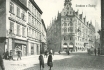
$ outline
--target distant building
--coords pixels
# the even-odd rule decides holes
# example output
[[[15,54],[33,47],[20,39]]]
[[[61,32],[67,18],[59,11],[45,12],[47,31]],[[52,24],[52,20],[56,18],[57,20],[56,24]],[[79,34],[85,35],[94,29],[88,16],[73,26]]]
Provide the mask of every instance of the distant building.
[[[42,13],[43,13],[36,3],[35,2],[34,0],[0,0],[0,50],[2,53],[6,51],[7,49],[8,51],[12,50],[14,51],[14,55],[16,55],[16,50],[19,49],[22,51],[22,56],[32,55],[36,55],[40,53],[41,40],[43,42],[46,42],[44,41],[43,41],[43,37],[46,38],[46,30],[45,25],[42,20],[41,17]],[[41,28],[42,26],[42,30]]]
[[[85,50],[89,47],[90,49],[90,47],[94,47],[95,45],[95,29],[93,25],[92,26],[92,22],[88,22],[86,21],[86,17],[83,17],[83,13],[81,14],[78,13],[78,10],[76,13],[71,6],[72,4],[71,5],[71,0],[65,0],[64,6],[63,10],[59,14],[57,19],[52,21],[51,25],[48,27],[47,32],[47,36],[48,42],[46,42],[50,45],[48,47],[55,50],[64,50],[69,49],[74,51],[78,51],[81,50],[81,51]],[[55,42],[56,43],[59,45],[61,46],[55,46]],[[58,32],[57,30],[56,32],[55,28],[59,28]],[[55,34],[58,34],[56,33],[60,34],[59,36],[55,36]],[[57,23],[58,22],[60,23]],[[56,39],[57,38],[59,39]]]
[[[61,23],[60,25],[61,21],[60,22],[61,18],[61,14],[59,12],[56,19],[55,17],[55,20],[52,20],[51,24],[47,29],[47,47],[50,51],[52,48],[53,51],[57,51],[61,50]]]

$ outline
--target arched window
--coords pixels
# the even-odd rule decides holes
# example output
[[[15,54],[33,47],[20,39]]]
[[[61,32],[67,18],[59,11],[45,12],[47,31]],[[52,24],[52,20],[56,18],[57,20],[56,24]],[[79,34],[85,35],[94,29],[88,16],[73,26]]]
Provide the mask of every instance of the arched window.
[[[70,27],[70,32],[73,32],[73,27]]]
[[[67,24],[68,23],[64,22],[64,26],[67,26]]]
[[[73,26],[73,24],[74,23],[70,22],[70,26]]]
[[[64,32],[67,32],[67,28],[64,28]]]

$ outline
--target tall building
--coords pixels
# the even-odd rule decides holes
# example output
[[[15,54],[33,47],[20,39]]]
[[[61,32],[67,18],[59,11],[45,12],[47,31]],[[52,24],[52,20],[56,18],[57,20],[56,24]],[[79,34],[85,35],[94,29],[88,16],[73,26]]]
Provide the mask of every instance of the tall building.
[[[52,45],[54,45],[50,47],[53,48],[56,50],[54,47],[55,43],[53,43],[52,42],[58,42],[60,45],[61,43],[60,48],[60,49],[57,49],[59,50],[61,49],[62,50],[71,49],[69,50],[75,51],[82,50],[82,51],[89,47],[94,47],[95,41],[95,29],[93,25],[92,26],[92,22],[88,22],[86,21],[86,17],[83,17],[83,11],[82,14],[79,14],[78,11],[76,13],[71,6],[72,5],[71,0],[65,0],[64,5],[64,7],[60,14],[59,20],[56,20],[59,22],[57,26],[57,23],[54,21],[47,30],[47,37],[48,41],[51,41],[50,43],[52,43]],[[59,39],[58,40],[53,38],[56,38],[55,36],[56,35],[52,33],[56,30],[55,29],[54,26],[55,28],[55,26],[60,28],[60,30],[59,30],[55,33],[59,33],[60,35],[60,37],[57,36],[57,38],[61,38],[60,39],[60,41],[58,41]],[[53,31],[53,32],[49,32],[49,31]],[[53,39],[53,41],[51,40]],[[46,42],[48,43],[50,42]],[[57,45],[56,47],[58,47]],[[49,29],[51,30],[48,30]]]
[[[7,49],[10,52],[11,49],[14,53],[15,56],[16,54],[16,52],[19,48],[22,52],[22,56],[32,55],[36,55],[40,53],[41,38],[44,37],[40,35],[43,33],[46,37],[45,33],[47,32],[42,32],[42,29],[45,27],[45,25],[43,28],[43,24],[41,20],[41,16],[43,12],[41,10],[35,2],[34,0],[0,0],[0,52],[4,53]],[[42,28],[41,30],[41,28],[42,26]]]

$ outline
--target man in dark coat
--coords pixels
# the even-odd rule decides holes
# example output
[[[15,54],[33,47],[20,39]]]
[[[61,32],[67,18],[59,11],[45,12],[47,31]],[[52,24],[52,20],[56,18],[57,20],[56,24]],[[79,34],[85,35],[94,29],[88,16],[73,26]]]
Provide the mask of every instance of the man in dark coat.
[[[4,64],[1,54],[0,55],[0,66],[2,70],[5,70]]]
[[[48,57],[48,61],[47,64],[50,68],[50,70],[51,70],[51,67],[53,67],[52,57],[52,53],[50,52]]]
[[[100,48],[98,48],[98,56],[100,56]]]
[[[43,70],[44,66],[44,59],[42,53],[41,53],[39,57],[40,69],[41,70],[41,65]]]
[[[4,54],[4,59],[8,60],[7,59],[9,58],[9,54],[8,49]]]
[[[94,50],[95,55],[96,57],[96,47]]]

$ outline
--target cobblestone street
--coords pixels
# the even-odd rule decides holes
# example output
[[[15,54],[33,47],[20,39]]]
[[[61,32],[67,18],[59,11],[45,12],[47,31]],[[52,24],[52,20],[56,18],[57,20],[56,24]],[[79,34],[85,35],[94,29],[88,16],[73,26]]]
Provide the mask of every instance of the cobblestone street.
[[[104,70],[104,56],[100,56],[88,55],[88,54],[84,52],[80,52],[78,53],[72,53],[69,55],[65,54],[67,53],[60,54],[62,55],[57,54],[53,56],[53,65],[52,70]],[[36,56],[29,57],[27,58],[22,58],[22,60],[16,61],[18,60],[12,61],[4,60],[4,65],[5,63],[6,70],[40,70],[39,67],[38,55]],[[46,63],[47,63],[47,58],[44,58],[45,62],[45,66],[44,70],[49,70],[49,68]]]
[[[72,53],[70,56],[69,54],[70,57],[62,59],[56,60],[55,59],[53,65],[54,63],[54,65],[52,69],[53,70],[104,70],[104,56],[99,56],[101,57],[92,55],[91,56],[85,53]],[[35,66],[27,69],[24,70],[39,70],[39,65],[37,64],[35,65],[33,65]],[[59,55],[59,57],[57,55],[57,58],[61,58],[60,56],[67,57],[68,55]],[[49,70],[49,68],[45,63],[45,67],[44,70]]]

